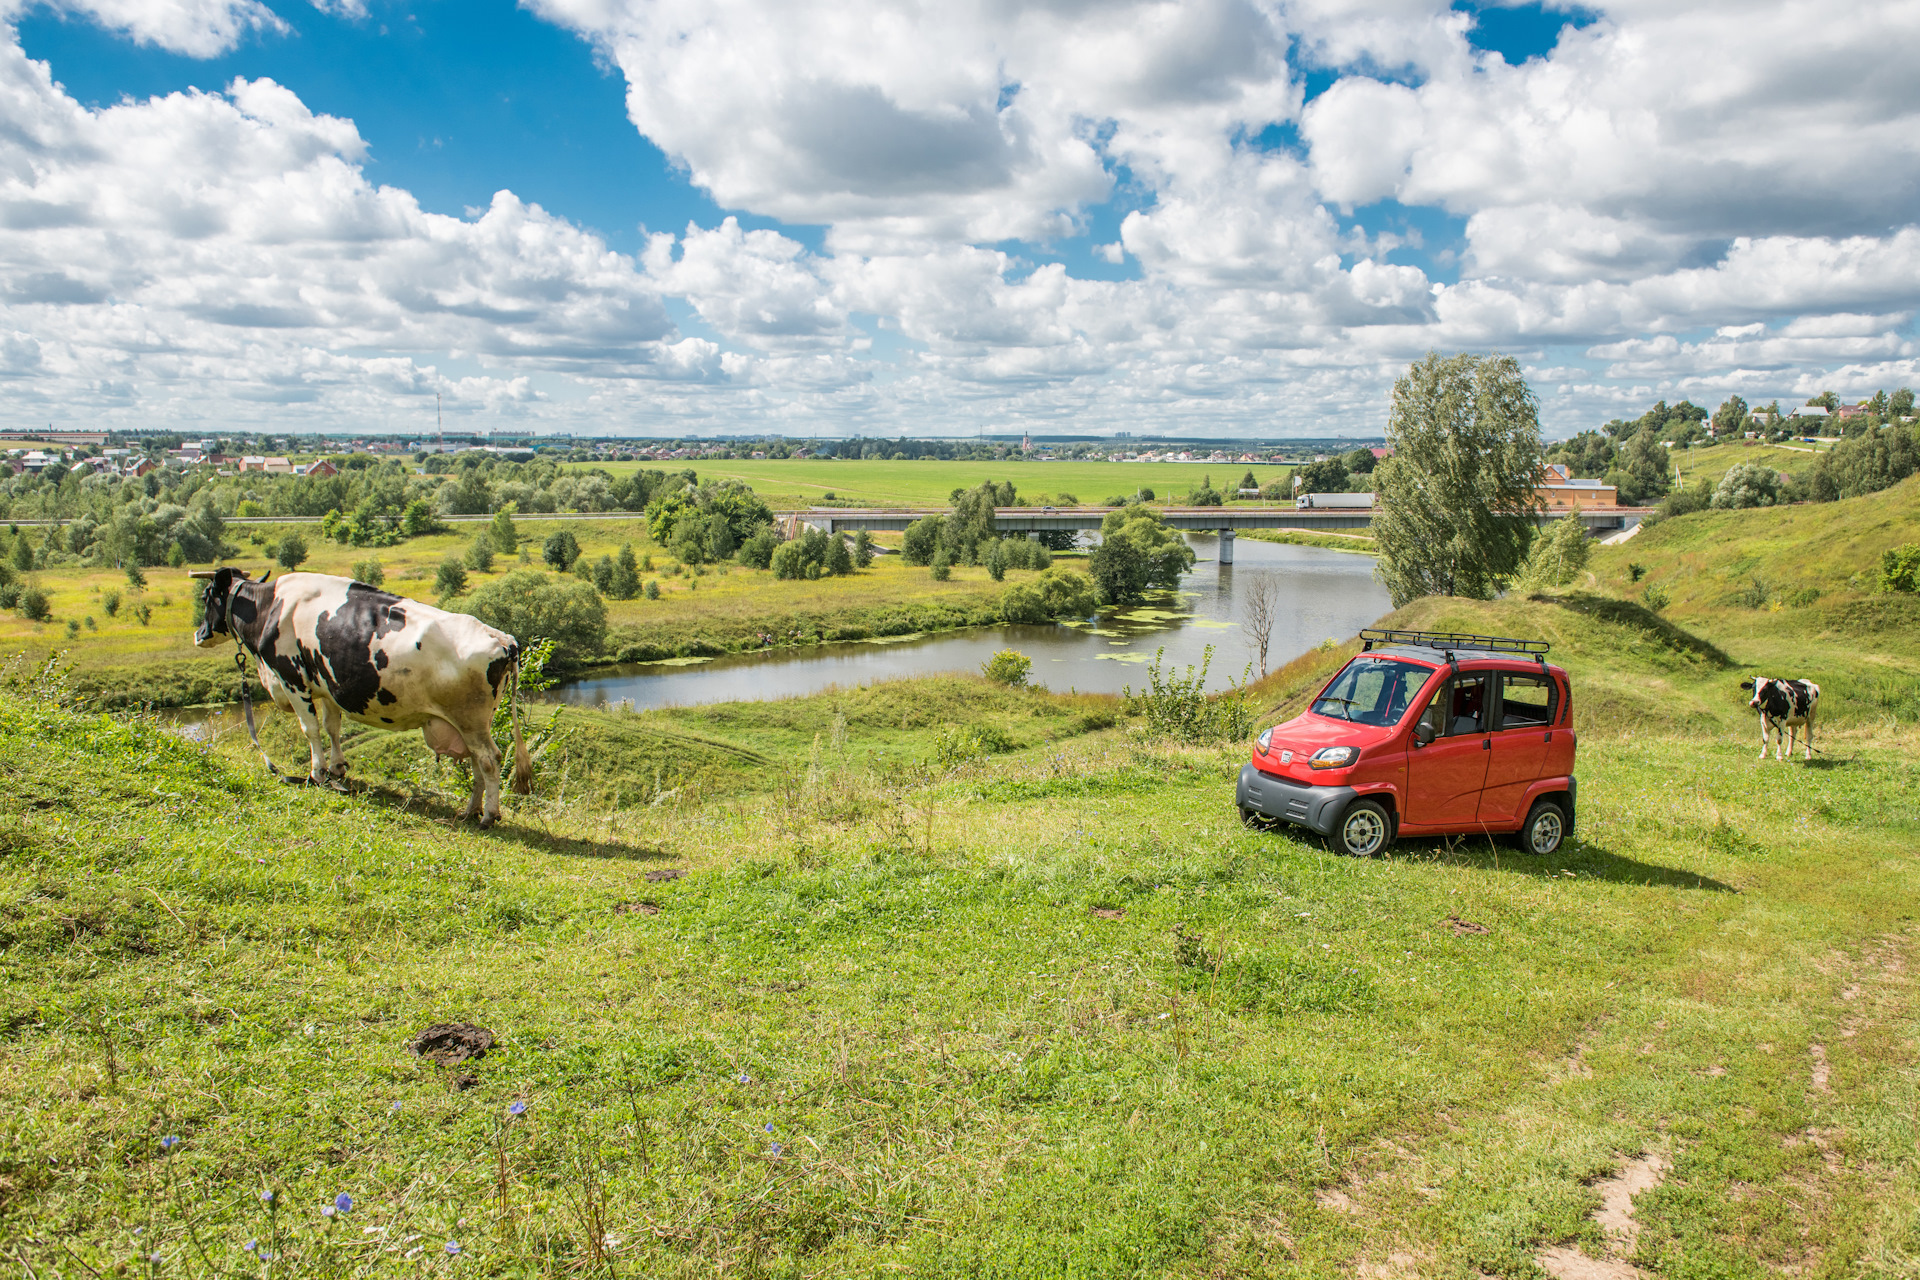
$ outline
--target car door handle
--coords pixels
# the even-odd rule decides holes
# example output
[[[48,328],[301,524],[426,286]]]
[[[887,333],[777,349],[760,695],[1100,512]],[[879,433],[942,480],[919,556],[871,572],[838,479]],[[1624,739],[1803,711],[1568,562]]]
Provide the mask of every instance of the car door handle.
[[[1552,731],[1548,730],[1544,736],[1543,741],[1550,743],[1553,736]]]
[[[1487,738],[1483,740],[1483,750],[1490,750],[1491,746],[1491,739]]]

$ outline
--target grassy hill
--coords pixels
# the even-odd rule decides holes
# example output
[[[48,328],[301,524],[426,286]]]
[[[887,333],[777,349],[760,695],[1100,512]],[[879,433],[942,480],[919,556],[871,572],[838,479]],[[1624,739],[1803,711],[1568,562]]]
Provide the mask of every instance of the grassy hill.
[[[1884,627],[1842,636],[1851,587],[1809,609],[1745,610],[1716,601],[1739,551],[1697,529],[1730,518],[1759,546],[1798,510],[1678,519],[1597,560],[1593,580],[1534,600],[1415,602],[1396,622],[1548,636],[1575,677],[1582,785],[1578,838],[1546,860],[1481,840],[1413,841],[1370,863],[1238,826],[1230,795],[1245,746],[1187,747],[1142,738],[1109,700],[1030,694],[963,680],[904,682],[786,702],[625,716],[569,712],[575,736],[542,754],[540,787],[491,835],[452,823],[451,779],[411,769],[404,739],[364,741],[355,765],[380,783],[351,796],[273,785],[232,739],[195,746],[150,720],[77,716],[27,680],[0,695],[0,1070],[17,1105],[0,1111],[0,1241],[33,1274],[483,1274],[1535,1277],[1579,1254],[1669,1277],[1911,1274],[1920,1264],[1914,1032],[1920,788],[1915,713],[1836,696],[1815,765],[1759,763],[1736,680],[1755,664],[1911,673],[1911,635]],[[425,1026],[480,1022],[499,1038],[485,1058],[444,1068],[407,1052]],[[1341,660],[1333,645],[1269,677],[1257,690],[1272,719]],[[1610,593],[1630,556],[1676,592],[1664,615]],[[1646,1175],[1624,1238],[1594,1216],[1628,1165]],[[1841,542],[1862,509],[1834,503],[1812,537]],[[1894,530],[1831,552],[1829,578]],[[1800,558],[1783,537],[1758,570],[1782,573]]]

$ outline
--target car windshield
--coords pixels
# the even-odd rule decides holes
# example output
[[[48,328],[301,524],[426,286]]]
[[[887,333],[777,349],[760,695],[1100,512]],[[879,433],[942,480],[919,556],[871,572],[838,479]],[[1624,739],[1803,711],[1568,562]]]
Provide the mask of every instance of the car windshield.
[[[1433,668],[1399,660],[1362,655],[1353,659],[1327,687],[1310,709],[1317,714],[1358,724],[1385,726],[1397,723],[1414,697],[1433,673]]]

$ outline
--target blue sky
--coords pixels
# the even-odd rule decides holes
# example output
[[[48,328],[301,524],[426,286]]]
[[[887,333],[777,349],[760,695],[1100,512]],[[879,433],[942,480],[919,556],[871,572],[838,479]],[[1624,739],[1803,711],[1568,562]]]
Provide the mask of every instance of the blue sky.
[[[1916,380],[1920,88],[1898,69],[1920,57],[1920,38],[1897,14],[1869,8],[1825,32],[1816,74],[1791,0],[1755,0],[1730,27],[1701,0],[1588,9],[1371,0],[1117,0],[1102,6],[919,5],[903,0],[524,0],[28,0],[0,49],[14,119],[0,120],[0,164],[21,177],[0,201],[0,401],[26,417],[326,424],[415,421],[439,398],[453,415],[510,429],[932,433],[1080,425],[1090,431],[1377,433],[1395,374],[1427,350],[1508,351],[1528,365],[1551,433],[1572,431],[1663,399],[1799,399],[1828,386],[1849,397]],[[1848,200],[1781,199],[1780,174],[1813,171]],[[63,93],[34,83],[19,54],[47,62]],[[305,111],[352,122],[365,154]],[[192,86],[215,95],[192,104],[160,97]]]

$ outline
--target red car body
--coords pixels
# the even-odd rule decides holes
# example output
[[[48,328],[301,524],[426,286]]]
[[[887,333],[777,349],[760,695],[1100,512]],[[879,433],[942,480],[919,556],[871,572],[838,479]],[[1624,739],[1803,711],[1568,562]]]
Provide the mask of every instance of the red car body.
[[[1573,828],[1577,790],[1570,680],[1565,670],[1544,661],[1545,644],[1488,637],[1363,632],[1370,645],[1323,687],[1306,712],[1261,734],[1241,772],[1237,797],[1243,818],[1252,823],[1285,822],[1313,829],[1345,853],[1369,856],[1400,836],[1521,833],[1523,846],[1549,854]],[[1475,644],[1530,647],[1532,653],[1479,647]]]

